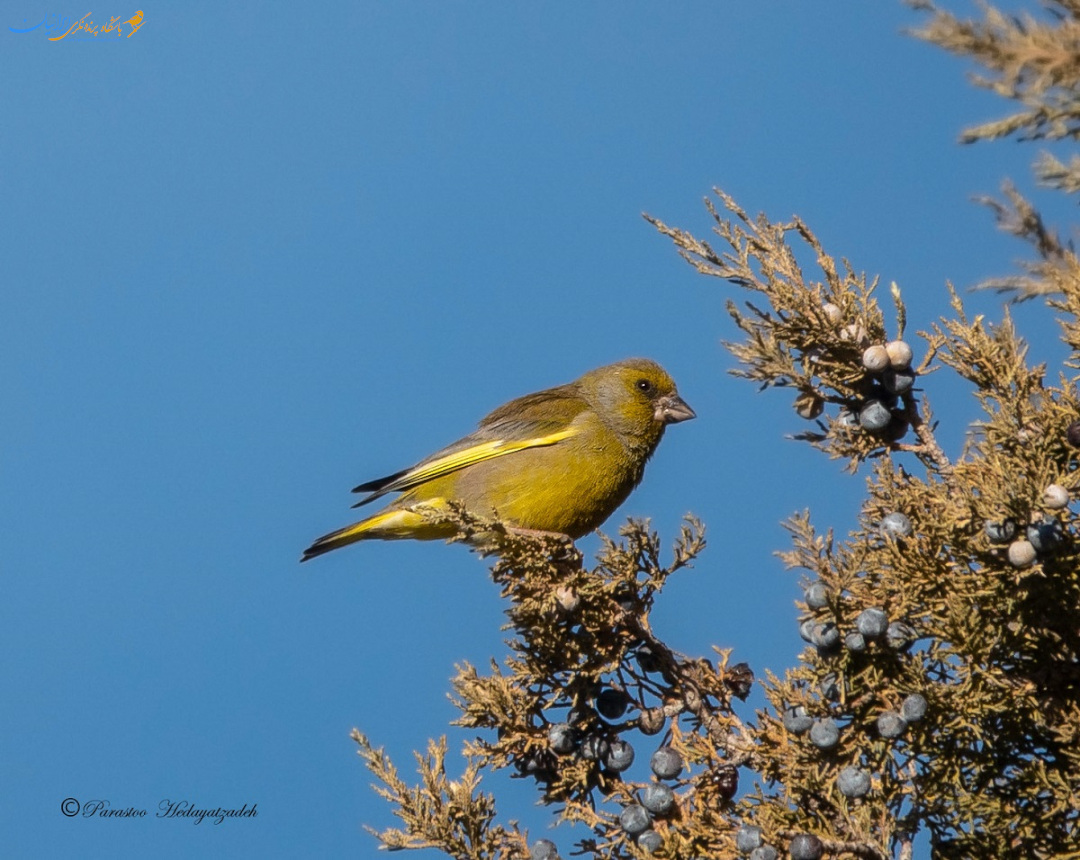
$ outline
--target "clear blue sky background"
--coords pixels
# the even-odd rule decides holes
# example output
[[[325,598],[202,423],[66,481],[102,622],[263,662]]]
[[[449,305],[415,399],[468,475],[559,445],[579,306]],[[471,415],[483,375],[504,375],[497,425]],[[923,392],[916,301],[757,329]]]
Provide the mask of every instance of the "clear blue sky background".
[[[616,517],[647,516],[669,538],[687,510],[708,522],[711,546],[695,570],[677,578],[655,611],[654,626],[672,645],[693,655],[728,646],[760,674],[790,666],[800,648],[794,612],[798,581],[771,554],[787,545],[779,520],[808,505],[822,525],[853,525],[863,482],[784,436],[802,429],[785,392],[761,394],[725,373],[734,364],[718,343],[735,335],[722,306],[735,289],[695,275],[639,214],[707,233],[702,196],[719,184],[751,211],[804,216],[835,254],[904,287],[914,330],[946,311],[945,279],[963,287],[1009,269],[1023,247],[996,234],[989,213],[969,201],[1010,174],[1026,188],[1034,146],[955,144],[960,127],[1001,114],[1007,106],[964,82],[962,64],[899,32],[920,19],[898,3],[528,3],[148,4],[142,29],[119,44],[46,40],[44,32],[11,33],[50,14],[130,17],[139,7],[48,5],[10,0],[0,21],[0,190],[2,567],[5,596],[0,605],[0,839],[5,857],[375,856],[375,844],[360,826],[394,824],[347,736],[358,725],[412,773],[411,752],[448,729],[447,683],[456,662],[502,656],[502,606],[482,561],[458,545],[366,543],[300,567],[299,554],[314,536],[351,521],[349,487],[402,467],[463,434],[499,403],[632,354],[662,361],[700,417],[669,432],[641,486]],[[954,453],[975,408],[942,373],[926,382]],[[257,803],[258,818],[214,824],[152,818],[164,798],[226,808]],[[493,779],[503,815],[539,829],[547,819],[527,784]],[[65,819],[59,808],[66,797],[149,809],[143,821]],[[1038,355],[1059,356],[1048,312],[1032,303],[1018,315]],[[971,307],[999,317],[997,298],[979,294]]]

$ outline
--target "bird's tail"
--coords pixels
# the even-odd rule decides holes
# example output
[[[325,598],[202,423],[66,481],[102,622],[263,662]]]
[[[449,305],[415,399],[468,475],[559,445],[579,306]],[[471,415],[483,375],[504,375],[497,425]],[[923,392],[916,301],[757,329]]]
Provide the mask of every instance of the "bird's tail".
[[[368,520],[359,522],[319,537],[304,551],[301,562],[308,560],[330,551],[364,539],[369,528]]]
[[[387,540],[412,538],[423,539],[445,538],[454,534],[454,530],[434,525],[419,512],[406,508],[385,510],[363,520],[318,538],[304,551],[301,561],[306,561],[317,556],[362,540],[373,538]]]

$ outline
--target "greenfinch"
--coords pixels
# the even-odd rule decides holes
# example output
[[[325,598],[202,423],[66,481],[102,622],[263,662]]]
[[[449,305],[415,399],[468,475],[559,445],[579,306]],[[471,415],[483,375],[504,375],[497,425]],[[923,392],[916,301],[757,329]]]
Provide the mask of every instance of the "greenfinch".
[[[402,493],[387,506],[363,520],[319,538],[304,552],[302,561],[364,539],[431,539],[452,537],[457,531],[453,525],[436,523],[422,513],[458,500],[470,513],[485,516],[497,515],[507,526],[521,531],[553,533],[576,539],[595,529],[614,512],[641,480],[647,460],[655,450],[667,425],[696,417],[694,412],[679,396],[674,381],[663,368],[652,360],[634,358],[592,370],[574,382],[514,399],[485,416],[476,431],[405,470],[355,487],[354,492],[368,494],[353,507],[364,505],[391,493]]]

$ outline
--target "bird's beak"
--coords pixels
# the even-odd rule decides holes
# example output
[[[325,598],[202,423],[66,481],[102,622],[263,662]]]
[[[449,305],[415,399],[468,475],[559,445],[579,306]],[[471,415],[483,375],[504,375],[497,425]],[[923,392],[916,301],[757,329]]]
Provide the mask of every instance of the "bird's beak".
[[[692,408],[676,394],[672,394],[662,397],[657,401],[654,416],[657,421],[665,424],[676,423],[695,418],[696,414]]]

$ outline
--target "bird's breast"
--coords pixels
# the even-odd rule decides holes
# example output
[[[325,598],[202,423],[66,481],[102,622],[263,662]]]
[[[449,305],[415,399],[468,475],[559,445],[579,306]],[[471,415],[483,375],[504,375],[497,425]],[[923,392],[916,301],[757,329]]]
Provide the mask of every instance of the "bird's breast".
[[[527,449],[483,462],[458,473],[449,497],[461,499],[471,511],[484,516],[494,510],[504,520],[517,527],[563,533],[577,538],[597,528],[626,498],[642,476],[645,458],[636,457],[613,437],[588,440],[573,439],[551,446]]]

